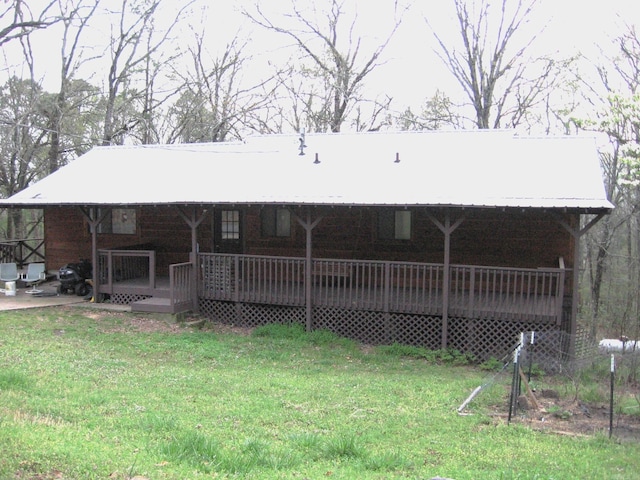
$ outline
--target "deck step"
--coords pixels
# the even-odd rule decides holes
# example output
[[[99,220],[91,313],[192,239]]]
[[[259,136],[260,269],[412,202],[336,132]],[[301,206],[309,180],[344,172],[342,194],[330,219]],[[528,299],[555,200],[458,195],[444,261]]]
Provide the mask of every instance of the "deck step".
[[[170,298],[153,297],[137,301],[130,304],[131,310],[133,312],[163,313],[172,313],[170,314],[178,313],[177,309],[171,303]]]

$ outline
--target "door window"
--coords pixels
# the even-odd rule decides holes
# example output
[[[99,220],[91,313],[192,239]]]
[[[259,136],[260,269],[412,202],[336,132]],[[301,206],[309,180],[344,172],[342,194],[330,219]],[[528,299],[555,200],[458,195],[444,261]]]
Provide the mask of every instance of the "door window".
[[[221,240],[240,240],[240,212],[237,210],[223,210],[221,213]]]

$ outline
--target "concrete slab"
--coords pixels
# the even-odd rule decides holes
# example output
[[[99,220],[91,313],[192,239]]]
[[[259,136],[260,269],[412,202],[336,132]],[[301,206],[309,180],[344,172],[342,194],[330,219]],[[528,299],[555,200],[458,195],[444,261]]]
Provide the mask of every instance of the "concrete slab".
[[[15,291],[15,295],[6,295],[5,292],[0,292],[0,311],[47,307],[53,306],[70,305],[88,303],[84,298],[79,296],[66,294],[62,295],[57,294],[58,282],[46,282],[37,288],[43,292],[40,294],[31,294],[25,293],[28,288],[19,288]]]

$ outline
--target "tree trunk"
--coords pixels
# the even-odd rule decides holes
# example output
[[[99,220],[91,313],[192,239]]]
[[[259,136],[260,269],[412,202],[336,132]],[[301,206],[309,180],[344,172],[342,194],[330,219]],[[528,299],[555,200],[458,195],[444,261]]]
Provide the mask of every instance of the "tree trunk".
[[[597,249],[595,263],[595,271],[593,275],[591,287],[592,307],[592,317],[591,333],[594,339],[596,337],[599,320],[601,293],[606,261],[608,255],[608,251],[611,243],[610,220],[607,218],[603,223],[603,229],[600,236],[600,239],[597,243]]]

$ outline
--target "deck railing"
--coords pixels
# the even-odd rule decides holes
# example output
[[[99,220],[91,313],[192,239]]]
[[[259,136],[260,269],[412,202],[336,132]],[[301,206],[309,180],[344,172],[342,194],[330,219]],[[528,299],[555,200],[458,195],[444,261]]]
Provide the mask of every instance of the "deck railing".
[[[442,276],[443,266],[435,264],[400,262],[366,261],[313,259],[313,288],[315,305],[378,311],[394,311],[410,313],[439,313],[441,309]]]
[[[565,273],[564,268],[532,269],[455,265],[450,266],[449,285],[444,285],[444,266],[440,264],[356,260],[312,259],[311,292],[313,306],[334,307],[358,310],[438,315],[442,314],[446,302],[449,316],[477,318],[523,319],[548,322],[561,320]],[[299,258],[200,253],[199,258],[199,296],[206,299],[295,306],[305,306],[305,259]]]
[[[449,285],[444,285],[445,273],[443,264],[362,260],[312,259],[310,276],[306,271],[305,258],[200,253],[197,260],[198,272],[195,276],[191,262],[170,266],[170,292],[172,304],[190,305],[194,302],[193,291],[195,280],[200,298],[215,300],[288,306],[306,306],[309,294],[313,306],[359,310],[431,315],[443,315],[446,307],[448,317],[554,322],[561,323],[565,280],[565,267],[532,269],[463,265],[451,265],[449,271]],[[130,280],[135,280],[136,293],[153,295],[155,284],[155,252],[151,250],[99,250],[99,292],[112,294]],[[311,281],[310,288],[306,288],[307,277]]]
[[[175,311],[180,311],[193,308],[192,287],[193,289],[193,265],[190,261],[185,263],[175,264],[170,265],[169,269],[170,291],[170,302]]]
[[[6,240],[0,243],[0,263],[16,263],[19,269],[29,263],[45,261],[44,244],[44,239],[24,239],[22,240]]]
[[[449,310],[452,316],[460,316],[470,318],[496,318],[498,313],[501,319],[516,320],[523,317],[538,321],[555,315],[558,323],[561,319],[561,313],[565,275],[564,269],[520,269],[493,267],[452,265],[451,269],[450,296]]]
[[[200,297],[228,301],[272,304],[287,305],[304,305],[304,259],[284,257],[272,257],[220,254],[200,254],[199,261],[200,268],[198,285]]]
[[[151,250],[98,250],[98,269],[99,293],[114,294],[114,285],[132,280],[138,280],[139,289],[141,294],[154,291],[156,284],[156,272],[155,251]]]

